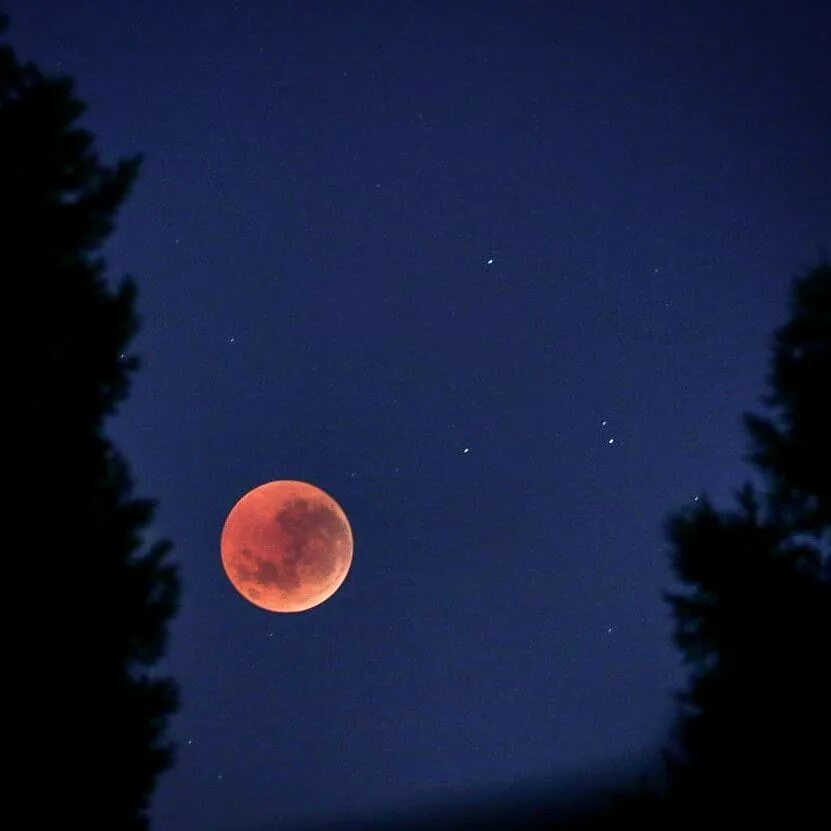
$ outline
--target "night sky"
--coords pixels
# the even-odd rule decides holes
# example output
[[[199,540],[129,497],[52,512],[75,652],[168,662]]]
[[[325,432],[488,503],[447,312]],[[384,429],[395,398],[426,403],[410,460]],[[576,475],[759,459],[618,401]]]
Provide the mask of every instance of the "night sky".
[[[684,676],[663,594],[673,581],[662,524],[668,513],[705,492],[721,505],[749,473],[741,412],[760,407],[772,331],[786,319],[790,281],[831,248],[831,7],[821,2],[224,2],[12,0],[8,38],[20,57],[74,78],[104,162],[141,152],[146,161],[105,252],[113,281],[126,272],[137,278],[142,329],[132,345],[143,365],[109,433],[132,464],[137,494],[159,500],[152,534],[173,540],[184,592],[164,668],[181,683],[183,706],[170,724],[179,759],[155,792],[152,815],[159,831],[225,831],[361,816],[522,783],[635,769],[653,759],[667,734]],[[347,581],[328,602],[303,614],[270,614],[236,594],[220,566],[219,537],[227,512],[247,490],[276,478],[308,480],[334,496],[349,516],[356,544]]]

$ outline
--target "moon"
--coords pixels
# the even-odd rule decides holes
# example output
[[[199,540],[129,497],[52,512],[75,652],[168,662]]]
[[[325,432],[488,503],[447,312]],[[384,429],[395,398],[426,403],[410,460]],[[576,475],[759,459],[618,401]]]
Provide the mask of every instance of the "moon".
[[[353,550],[353,536],[346,514],[334,499],[316,486],[301,481],[281,480],[262,484],[242,496],[227,515],[221,534],[220,549],[223,568],[231,583],[242,596],[256,606],[274,612],[301,612],[321,604],[335,593],[344,581],[351,566]]]

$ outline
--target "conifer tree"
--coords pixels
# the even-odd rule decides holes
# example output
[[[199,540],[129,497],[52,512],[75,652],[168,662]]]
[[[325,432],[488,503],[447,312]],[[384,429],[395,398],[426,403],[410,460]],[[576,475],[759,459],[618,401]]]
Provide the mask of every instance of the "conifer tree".
[[[171,764],[172,749],[165,737],[166,721],[177,705],[177,686],[154,667],[164,652],[168,625],[177,607],[179,586],[176,568],[169,562],[170,541],[145,539],[156,503],[135,496],[128,464],[107,436],[104,423],[126,397],[139,360],[128,351],[137,326],[135,281],[128,277],[111,286],[100,250],[114,226],[114,217],[136,178],[141,160],[137,156],[106,167],[95,152],[93,135],[76,124],[85,109],[69,78],[47,76],[0,41],[0,265],[7,299],[6,310],[20,334],[13,342],[15,428],[9,438],[13,492],[17,495],[11,515],[28,537],[21,549],[6,553],[6,590],[23,600],[19,633],[13,640],[7,677],[13,676],[14,712],[27,736],[17,766],[37,795],[26,800],[25,824],[35,827],[78,827],[88,829],[146,829],[148,802],[159,773]],[[0,18],[0,37],[4,38],[8,20]]]
[[[670,755],[669,778],[676,815],[690,825],[709,820],[813,822],[820,817],[831,819],[827,798],[828,755],[831,744],[831,535],[831,435],[831,267],[822,263],[794,282],[791,317],[775,338],[767,399],[770,415],[744,417],[752,438],[751,459],[761,473],[761,486],[744,485],[732,510],[718,510],[707,499],[672,516],[668,524],[675,571],[683,589],[668,596],[676,617],[675,638],[691,671],[690,685],[682,696],[676,746]]]

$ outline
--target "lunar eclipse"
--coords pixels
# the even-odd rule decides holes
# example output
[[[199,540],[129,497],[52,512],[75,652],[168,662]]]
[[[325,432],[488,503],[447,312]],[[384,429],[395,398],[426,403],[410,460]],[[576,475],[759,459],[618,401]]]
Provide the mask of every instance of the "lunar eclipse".
[[[230,581],[240,594],[254,605],[273,612],[299,612],[315,607],[331,597],[344,582],[352,561],[353,539],[350,524],[343,510],[331,496],[311,484],[299,481],[283,480],[263,484],[246,493],[233,507],[226,518],[221,535],[220,548],[223,567]]]

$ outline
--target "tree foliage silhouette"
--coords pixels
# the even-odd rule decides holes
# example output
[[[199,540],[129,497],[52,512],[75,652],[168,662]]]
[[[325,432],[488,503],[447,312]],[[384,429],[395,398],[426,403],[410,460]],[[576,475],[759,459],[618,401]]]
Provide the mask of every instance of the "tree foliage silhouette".
[[[122,160],[113,167],[103,165],[93,147],[94,137],[75,123],[85,110],[67,77],[46,77],[35,65],[21,63],[10,46],[0,42],[0,194],[3,203],[0,254],[5,285],[21,306],[26,328],[17,356],[19,431],[14,438],[26,455],[14,488],[21,496],[15,519],[31,535],[27,549],[9,567],[6,584],[30,591],[45,633],[42,646],[20,650],[22,697],[33,711],[41,746],[30,764],[45,793],[27,811],[27,822],[39,826],[56,819],[86,828],[146,829],[148,801],[158,775],[172,762],[172,749],[163,736],[167,720],[178,704],[174,681],[158,676],[154,666],[164,652],[168,624],[178,606],[178,576],[168,557],[171,545],[166,539],[148,543],[143,539],[156,503],[134,497],[128,464],[104,433],[105,421],[127,395],[138,360],[126,352],[137,327],[135,283],[128,276],[115,288],[109,286],[99,249],[113,229],[113,216],[128,194],[138,172],[140,157]],[[0,17],[0,37],[9,23]]]
[[[762,489],[746,484],[739,493],[735,510],[719,511],[707,500],[673,515],[668,522],[674,568],[684,589],[668,596],[676,617],[675,639],[692,671],[688,690],[682,695],[676,745],[669,757],[670,796],[677,814],[691,826],[706,819],[730,818],[759,821],[827,818],[828,753],[831,748],[831,578],[831,501],[831,267],[822,263],[794,282],[790,321],[776,334],[767,399],[771,416],[745,415],[752,442],[751,460],[762,474]]]

